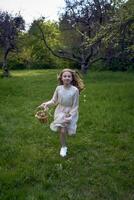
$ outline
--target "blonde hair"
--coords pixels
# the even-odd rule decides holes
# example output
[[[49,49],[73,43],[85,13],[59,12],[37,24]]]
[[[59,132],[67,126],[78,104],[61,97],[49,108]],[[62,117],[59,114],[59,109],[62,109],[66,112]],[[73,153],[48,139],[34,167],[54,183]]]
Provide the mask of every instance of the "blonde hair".
[[[67,68],[65,69],[63,69],[57,77],[58,80],[60,85],[63,85],[62,76],[64,72],[70,72],[72,75],[72,79],[73,79],[71,83],[72,85],[78,88],[79,92],[80,93],[85,87],[82,79],[81,78],[81,77],[78,71]]]

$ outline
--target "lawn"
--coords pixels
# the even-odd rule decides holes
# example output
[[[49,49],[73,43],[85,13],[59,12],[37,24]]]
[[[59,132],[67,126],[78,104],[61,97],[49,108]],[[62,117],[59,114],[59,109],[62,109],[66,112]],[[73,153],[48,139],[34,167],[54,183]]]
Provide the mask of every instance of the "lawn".
[[[58,70],[35,70],[27,71],[12,71],[12,78],[0,78],[0,137],[0,200],[127,200],[134,200],[134,73],[120,72],[91,72],[84,77],[86,88],[80,95],[79,119],[77,133],[76,137],[68,137],[68,147],[69,151],[67,158],[61,158],[59,154],[60,146],[58,134],[54,133],[49,129],[49,125],[45,125],[38,122],[34,115],[36,111],[36,107],[46,100],[51,98],[57,84],[56,76]]]

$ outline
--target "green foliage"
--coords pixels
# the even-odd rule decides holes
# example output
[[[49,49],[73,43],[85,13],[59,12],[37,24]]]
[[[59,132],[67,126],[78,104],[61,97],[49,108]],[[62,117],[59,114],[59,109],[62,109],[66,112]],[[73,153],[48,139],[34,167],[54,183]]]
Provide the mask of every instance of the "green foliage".
[[[91,71],[108,71],[106,70],[115,71],[134,71],[134,64],[130,62],[127,60],[126,60],[123,62],[121,62],[123,61],[117,58],[113,58],[110,63],[106,64],[108,63],[101,60],[91,65],[90,68]]]
[[[102,70],[125,71],[134,70],[134,11],[134,1],[132,0],[124,1],[126,0],[118,0],[106,1],[102,1],[68,1],[66,2],[68,6],[72,5],[76,15],[75,17],[72,11],[71,13],[70,7],[68,7],[68,13],[65,12],[61,14],[60,22],[54,22],[45,20],[40,18],[35,21],[41,22],[42,29],[45,33],[46,38],[49,45],[55,52],[60,52],[57,50],[65,50],[65,54],[69,57],[71,54],[75,61],[73,62],[69,61],[58,58],[52,55],[46,47],[41,39],[41,34],[34,21],[27,32],[23,32],[17,33],[17,40],[15,40],[15,45],[17,45],[18,49],[16,52],[12,52],[8,57],[8,65],[10,69],[39,69],[64,68],[68,67],[80,69],[83,62],[87,68],[88,67],[94,70]],[[0,61],[1,67],[3,60],[3,50],[4,49],[0,48]],[[101,6],[102,10],[97,10],[98,6],[97,2],[99,2]],[[101,13],[103,19],[101,23],[99,21]],[[87,14],[89,14],[89,19],[87,18]],[[102,61],[98,61],[99,57]],[[96,59],[98,62],[94,63]],[[90,10],[86,9],[86,5],[88,9]]]
[[[14,16],[6,11],[0,11],[0,46],[2,50],[3,56],[2,55],[2,60],[3,64],[2,65],[3,73],[3,77],[9,77],[10,75],[9,69],[7,63],[7,59],[10,52],[17,51],[17,45],[19,34],[20,33],[25,29],[25,24],[24,20],[20,14],[17,14]]]
[[[106,66],[105,62],[102,61],[102,60],[98,60],[100,61],[96,62],[90,66],[90,70],[93,71],[103,71],[108,70],[107,66]]]
[[[10,59],[8,64],[9,68],[10,69],[12,70],[19,69],[17,70],[24,69],[26,68],[23,62],[19,61],[18,58],[14,58]]]
[[[25,68],[30,69],[38,69],[57,68],[64,68],[69,66],[69,62],[65,60],[61,59],[59,59],[53,56],[44,45],[44,44],[40,37],[41,37],[39,31],[35,25],[34,27],[34,22],[28,32],[20,33],[18,36],[17,44],[18,48],[18,51],[13,53],[9,54],[8,61],[8,65],[10,69],[21,69]],[[43,28],[44,28],[46,32],[49,45],[55,49],[60,45],[60,41],[59,36],[60,38],[60,33],[58,28],[58,24],[50,21],[46,21],[45,23],[44,21]],[[3,56],[2,51],[0,51],[0,60],[2,63]]]
[[[119,58],[113,58],[110,63],[111,64],[104,63],[104,68],[108,70],[117,71],[134,71],[134,63],[129,61],[130,60],[126,59],[123,60]]]
[[[133,155],[134,149],[134,109],[133,105],[134,99],[134,84],[133,73],[111,72],[92,72],[84,77],[84,81],[86,85],[86,89],[81,93],[80,98],[79,119],[77,133],[76,137],[68,137],[68,156],[64,159],[59,156],[60,145],[59,144],[59,135],[51,132],[49,126],[40,124],[34,116],[36,111],[36,107],[46,100],[50,99],[57,84],[56,77],[59,70],[26,70],[21,71],[16,71],[12,72],[12,78],[8,79],[0,79],[0,101],[5,103],[0,103],[0,125],[0,150],[1,154],[0,165],[0,200],[34,200],[57,200],[61,199],[68,200],[133,200],[134,170],[134,159]]]
[[[30,37],[32,48],[31,57],[32,55],[33,61],[33,66],[38,65],[43,66],[43,64],[48,68],[62,67],[64,65],[66,65],[67,66],[69,62],[62,60],[52,55],[49,50],[48,50],[44,44],[43,40],[41,38],[41,34],[35,22],[34,21],[29,30]],[[45,36],[49,45],[54,51],[58,51],[60,46],[61,46],[60,35],[60,33],[59,28],[57,23],[49,21],[44,21],[41,23],[42,29],[45,33]],[[39,21],[40,23],[40,18]]]
[[[127,70],[131,68],[133,68],[134,52],[133,46],[134,44],[134,12],[133,14],[134,6],[134,1],[130,0],[126,2],[125,2],[119,6],[119,7],[116,11],[114,16],[112,18],[110,23],[104,27],[102,27],[102,31],[101,34],[105,34],[105,36],[103,39],[103,48],[102,52],[104,56],[104,53],[107,59],[107,67],[109,64],[109,68],[113,68],[113,71],[116,67],[116,70],[123,70],[121,71]]]

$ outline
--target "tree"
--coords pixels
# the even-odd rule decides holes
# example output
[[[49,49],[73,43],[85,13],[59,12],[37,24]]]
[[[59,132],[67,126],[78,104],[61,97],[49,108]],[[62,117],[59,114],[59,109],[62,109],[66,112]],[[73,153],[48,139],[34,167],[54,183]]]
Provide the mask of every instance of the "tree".
[[[51,22],[50,20],[46,21],[44,18],[40,18],[38,19],[33,21],[33,22],[30,27],[29,32],[31,45],[32,47],[32,52],[33,62],[37,64],[35,65],[42,68],[49,67],[47,68],[56,67],[58,64],[58,67],[62,65],[63,64],[65,65],[66,63],[61,60],[60,62],[58,58],[57,58],[51,53],[50,49],[53,49],[53,52],[59,51],[57,50],[60,49],[61,44],[60,39],[60,34],[59,27],[57,22]],[[46,43],[46,39],[47,37],[47,41]]]
[[[3,71],[3,75],[4,77],[8,77],[9,75],[9,70],[7,64],[7,59],[9,52],[16,51],[17,49],[17,41],[19,34],[25,27],[24,28],[25,23],[23,19],[20,15],[17,15],[14,17],[10,14],[8,12],[4,12],[0,11],[0,45],[3,50],[3,67],[2,65]]]
[[[108,30],[104,40],[103,39],[103,43],[105,47],[105,57],[108,64],[110,68],[114,69],[114,62],[118,62],[118,67],[116,66],[115,65],[116,69],[127,70],[130,64],[131,66],[134,61],[134,11],[133,13],[134,7],[134,1],[132,0],[130,0],[119,6],[115,14],[109,24],[105,27]]]
[[[125,1],[125,0],[92,0],[66,0],[66,5],[65,12],[62,16],[60,22],[60,26],[63,31],[66,44],[68,50],[75,54],[79,58],[78,62],[81,66],[82,71],[86,71],[90,66],[93,63],[101,59],[106,62],[106,61],[110,61],[112,64],[114,59],[126,64],[123,69],[126,70],[129,64],[133,63],[134,59],[134,11],[134,1],[132,0]]]
[[[66,5],[64,10],[61,14],[59,23],[60,39],[60,45],[57,45],[57,48],[55,48],[49,44],[49,38],[46,30],[44,27],[44,19],[36,20],[35,24],[40,32],[40,38],[44,43],[47,48],[54,56],[72,61],[80,67],[83,73],[86,73],[87,71],[93,63],[101,59],[104,61],[111,61],[116,57],[120,58],[124,58],[124,55],[130,55],[130,49],[132,55],[133,43],[132,44],[133,36],[133,12],[129,13],[124,7],[130,7],[126,5],[132,3],[132,0],[127,1],[123,0],[65,0]],[[49,36],[51,37],[52,32]]]
[[[63,33],[63,37],[66,38],[66,45],[68,49],[68,51],[71,51],[77,58],[77,63],[80,65],[83,72],[86,73],[87,69],[89,69],[91,65],[92,64],[97,61],[101,59],[104,60],[106,59],[104,52],[103,54],[104,46],[103,48],[104,41],[107,35],[112,31],[111,26],[109,28],[109,24],[112,20],[116,12],[117,2],[119,3],[119,1],[117,0],[115,5],[112,0],[111,1],[107,0],[76,0],[66,0],[66,5],[65,12],[61,15],[60,24],[61,29]]]
[[[105,34],[98,34],[101,29],[105,26],[111,18],[114,11],[113,7],[109,0],[103,1],[105,0],[65,0],[66,5],[65,8],[64,12],[61,14],[60,19],[59,26],[61,33],[62,37],[61,39],[62,47],[60,47],[59,51],[55,52],[48,44],[46,34],[44,30],[42,28],[41,21],[36,22],[41,34],[41,38],[43,39],[45,46],[49,49],[52,54],[58,57],[70,60],[78,64],[84,74],[87,70],[91,64],[99,59],[102,59],[101,55],[99,50],[100,50],[102,38],[105,37]]]

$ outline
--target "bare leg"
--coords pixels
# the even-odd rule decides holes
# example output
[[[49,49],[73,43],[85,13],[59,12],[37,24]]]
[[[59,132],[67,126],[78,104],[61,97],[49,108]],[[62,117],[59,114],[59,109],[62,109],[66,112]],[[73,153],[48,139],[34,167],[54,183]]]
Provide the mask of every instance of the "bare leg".
[[[66,128],[61,127],[59,131],[60,131],[60,138],[61,146],[60,155],[63,157],[65,157],[67,154],[66,139],[66,132],[67,134]]]
[[[66,145],[66,128],[62,127],[60,129],[60,142],[62,147],[65,147]]]

